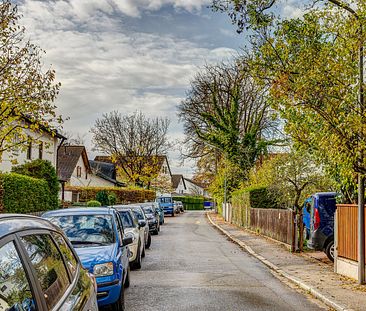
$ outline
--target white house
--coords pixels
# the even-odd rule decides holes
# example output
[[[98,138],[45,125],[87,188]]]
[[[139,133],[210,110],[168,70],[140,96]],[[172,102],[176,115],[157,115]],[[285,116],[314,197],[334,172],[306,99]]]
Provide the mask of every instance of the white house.
[[[173,174],[172,177],[172,186],[174,190],[174,193],[179,194],[183,194],[187,193],[187,189],[184,177],[180,174]]]
[[[198,183],[194,181],[184,177],[183,175],[175,174],[173,175],[172,176],[172,183],[174,191],[175,194],[186,195],[208,196],[208,193],[204,187]]]
[[[122,184],[115,180],[115,168],[108,167],[105,169],[106,163],[98,163],[94,161],[89,161],[86,150],[84,146],[70,146],[66,145],[60,147],[58,153],[58,175],[62,185],[61,200],[73,202],[78,201],[78,192],[72,191],[72,187],[107,187],[122,186]],[[111,171],[113,175],[110,175]]]
[[[5,172],[10,172],[13,166],[20,165],[33,160],[40,159],[46,160],[50,161],[55,168],[57,164],[57,150],[59,145],[65,138],[60,134],[56,131],[52,131],[44,128],[39,132],[33,132],[28,129],[24,129],[25,134],[31,138],[26,148],[13,148],[12,150],[6,151],[2,154],[2,158],[0,164],[0,171]],[[24,122],[31,122],[26,119],[24,119]]]

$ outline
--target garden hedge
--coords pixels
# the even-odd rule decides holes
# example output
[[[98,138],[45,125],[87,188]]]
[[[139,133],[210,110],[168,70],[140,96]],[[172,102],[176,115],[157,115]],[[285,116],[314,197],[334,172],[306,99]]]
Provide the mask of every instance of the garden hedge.
[[[107,187],[66,187],[64,191],[71,191],[79,193],[79,202],[86,202],[91,200],[95,200],[98,192],[105,191],[109,195],[114,194],[116,198],[116,204],[136,203],[148,201],[154,201],[156,196],[155,191],[143,189],[131,189],[127,188]]]
[[[196,197],[180,196],[176,196],[178,197],[173,197],[173,200],[176,201],[180,201],[183,203],[185,211],[186,210],[202,210],[204,207],[204,198],[202,197]]]
[[[6,173],[4,174],[0,174],[0,208],[2,213],[30,213],[54,209],[58,207],[58,200],[51,194],[49,186],[46,180],[42,180],[27,176],[14,173]]]

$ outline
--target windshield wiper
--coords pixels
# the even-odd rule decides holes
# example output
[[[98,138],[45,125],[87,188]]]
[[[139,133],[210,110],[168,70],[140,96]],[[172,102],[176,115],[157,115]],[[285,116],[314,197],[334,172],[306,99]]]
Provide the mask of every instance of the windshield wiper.
[[[74,244],[91,244],[100,245],[104,245],[107,243],[98,242],[94,241],[90,241],[76,240],[72,240],[71,243]]]

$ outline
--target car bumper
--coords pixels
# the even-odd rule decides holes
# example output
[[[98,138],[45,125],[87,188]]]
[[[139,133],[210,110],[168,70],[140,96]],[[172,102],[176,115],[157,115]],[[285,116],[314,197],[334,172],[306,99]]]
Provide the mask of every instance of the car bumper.
[[[174,210],[173,208],[164,208],[164,214],[173,214]]]
[[[120,293],[122,286],[122,280],[118,278],[111,279],[113,278],[111,277],[102,277],[99,281],[97,277],[97,297],[98,307],[100,307],[112,304],[116,302],[119,298]]]
[[[319,250],[323,250],[324,248],[325,241],[329,238],[320,231],[317,230],[312,233],[308,242],[307,245],[310,249]]]

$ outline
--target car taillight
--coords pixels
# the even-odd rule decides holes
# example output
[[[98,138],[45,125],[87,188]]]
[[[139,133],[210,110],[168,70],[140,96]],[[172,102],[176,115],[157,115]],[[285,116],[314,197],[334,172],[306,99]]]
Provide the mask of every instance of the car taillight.
[[[314,208],[314,230],[317,230],[319,228],[320,224],[320,217],[319,212],[317,208]]]

